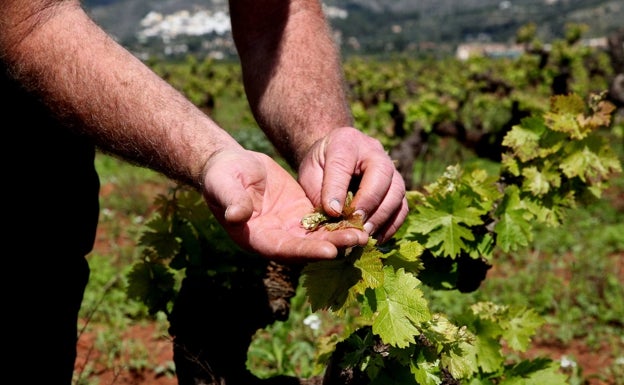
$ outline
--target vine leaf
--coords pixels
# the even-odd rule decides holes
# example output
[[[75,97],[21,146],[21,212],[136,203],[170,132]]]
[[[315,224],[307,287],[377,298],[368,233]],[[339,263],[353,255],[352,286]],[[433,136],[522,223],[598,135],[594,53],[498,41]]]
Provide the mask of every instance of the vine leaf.
[[[527,246],[532,239],[532,223],[526,218],[531,216],[528,210],[522,206],[519,194],[517,187],[509,187],[503,200],[498,210],[498,215],[499,219],[495,226],[496,237],[497,245],[505,252],[514,251],[521,247]]]
[[[484,372],[489,373],[494,372],[499,369],[504,362],[505,359],[501,352],[501,343],[485,328],[493,328],[498,331],[500,331],[493,322],[482,322],[481,327],[475,337],[474,345],[470,346],[474,349],[474,358],[478,365]]]
[[[452,376],[457,379],[466,378],[474,373],[474,364],[471,356],[464,353],[470,349],[471,345],[465,342],[462,343],[460,343],[460,348],[456,351],[452,351],[447,355],[443,355],[441,360],[443,365],[447,368]]]
[[[414,377],[418,384],[425,385],[440,385],[441,383],[439,372],[439,362],[436,361],[432,362],[427,361],[426,357],[425,357],[423,352],[421,351],[417,359],[417,363],[411,363],[411,367],[410,370],[414,373]]]
[[[565,385],[569,383],[566,375],[560,372],[554,363],[550,360],[546,358],[537,358],[531,361],[525,360],[520,362],[511,367],[507,372],[508,378],[503,384],[510,385],[518,384],[527,385],[540,385],[544,384],[555,385]]]
[[[595,180],[606,179],[611,172],[618,172],[622,170],[619,161],[601,138],[595,137],[591,137],[582,141],[570,143],[566,148],[567,156],[561,160],[560,168],[567,177],[570,178],[577,176],[584,182]]]
[[[528,211],[521,209],[517,210],[507,211],[500,216],[500,221],[495,225],[495,230],[497,234],[497,243],[503,251],[508,252],[512,250],[514,251],[521,247],[526,247],[532,239],[532,228],[530,222],[526,220],[525,216]]]
[[[518,309],[510,314],[511,318],[508,326],[503,333],[503,337],[511,348],[518,351],[526,351],[530,344],[531,338],[539,327],[543,325],[543,320],[533,309],[526,310],[522,309]]]
[[[303,285],[306,289],[309,300],[313,311],[324,309],[338,310],[342,308],[347,301],[350,288],[358,283],[362,276],[361,270],[357,268],[346,258],[331,260],[314,262],[306,265],[301,273],[305,276]]]
[[[612,114],[616,108],[613,104],[604,100],[600,100],[604,95],[597,95],[592,98],[590,102],[590,107],[594,113],[588,117],[584,117],[579,119],[581,125],[588,126],[591,130],[596,129],[600,127],[605,127],[610,125]],[[593,99],[597,99],[599,101],[595,102]]]
[[[146,225],[144,230],[139,239],[139,245],[145,247],[158,251],[158,253],[154,253],[156,259],[168,260],[174,257],[180,250],[180,242],[176,234],[174,234],[171,228],[169,220],[161,215],[155,215]]]
[[[354,266],[358,268],[361,272],[361,278],[360,282],[356,287],[358,294],[363,294],[367,288],[375,288],[383,285],[384,279],[383,264],[381,260],[383,253],[370,244],[369,244],[359,258],[354,262]]]
[[[127,293],[128,297],[141,301],[148,307],[149,313],[153,315],[161,311],[167,312],[167,303],[169,298],[173,295],[175,282],[175,278],[170,270],[164,265],[157,263],[142,262],[134,265],[128,276],[128,282]]]
[[[475,226],[483,223],[480,217],[481,211],[474,207],[470,206],[471,200],[464,197],[445,196],[436,209],[423,206],[417,206],[418,216],[410,223],[408,231],[417,233],[427,235],[427,240],[424,246],[430,249],[434,249],[439,247],[440,254],[454,258],[459,255],[462,249],[468,249],[463,240],[471,241],[475,240],[472,231],[466,226]]]
[[[546,128],[543,121],[540,117],[529,117],[522,120],[522,125],[516,125],[504,137],[502,144],[512,149],[514,155],[523,162],[526,162],[539,156],[539,144],[540,138],[543,134]]]
[[[419,334],[419,326],[431,318],[427,302],[424,298],[422,291],[418,289],[420,281],[411,274],[406,273],[402,268],[396,271],[387,267],[384,271],[384,285],[374,290],[376,304],[378,312],[373,322],[372,329],[375,334],[379,335],[384,342],[400,348],[406,347],[415,342],[415,336]]]
[[[523,183],[523,189],[529,191],[536,196],[542,196],[548,193],[553,187],[558,188],[561,184],[561,178],[559,173],[548,169],[540,170],[536,167],[527,167],[522,172],[522,176],[526,179]]]
[[[411,273],[416,274],[425,269],[424,264],[420,258],[425,249],[421,244],[416,241],[406,241],[399,244],[399,248],[388,255],[384,256],[388,264],[392,265],[395,269],[402,268]]]
[[[543,115],[548,126],[554,131],[566,133],[571,138],[577,140],[584,138],[590,131],[581,126],[580,119],[585,109],[585,104],[582,98],[574,93],[569,95],[558,95],[551,97],[551,109]]]

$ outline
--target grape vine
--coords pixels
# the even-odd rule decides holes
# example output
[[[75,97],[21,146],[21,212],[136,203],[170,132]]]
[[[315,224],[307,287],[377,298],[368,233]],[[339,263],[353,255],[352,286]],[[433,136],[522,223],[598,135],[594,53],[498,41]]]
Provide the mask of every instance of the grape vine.
[[[377,246],[372,242],[365,248],[353,251],[343,259],[313,263],[304,268],[305,285],[314,310],[329,309],[340,314],[358,308],[358,324],[341,336],[330,336],[323,350],[332,353],[338,343],[348,347],[342,359],[343,366],[351,370],[364,372],[372,385],[393,383],[431,385],[443,383],[448,374],[457,380],[504,381],[524,380],[533,383],[566,384],[565,376],[557,373],[557,366],[546,358],[506,365],[502,346],[521,352],[529,347],[531,337],[543,322],[532,309],[514,308],[487,302],[474,303],[462,320],[450,320],[443,314],[432,314],[420,286],[425,282],[438,281],[438,285],[453,289],[461,285],[462,271],[469,264],[461,263],[462,257],[482,261],[484,267],[492,263],[494,249],[498,247],[505,252],[529,245],[534,222],[560,225],[566,209],[574,206],[589,195],[599,197],[609,176],[622,170],[619,161],[606,142],[595,131],[609,126],[613,106],[598,95],[593,96],[588,106],[576,95],[552,97],[550,110],[541,116],[527,118],[509,132],[503,143],[510,148],[505,154],[500,175],[492,176],[480,168],[467,172],[457,165],[448,167],[446,172],[422,192],[409,192],[411,210],[406,224],[391,245]],[[442,271],[448,276],[441,280]]]
[[[621,123],[613,124],[616,109],[604,91],[609,70],[584,70],[583,62],[601,66],[605,58],[578,46],[575,33],[546,53],[532,37],[530,29],[520,31],[529,53],[515,61],[475,59],[463,63],[453,60],[398,60],[387,62],[352,59],[345,66],[356,127],[379,139],[399,161],[399,169],[406,180],[410,210],[405,223],[390,242],[378,246],[372,239],[366,247],[355,247],[337,259],[293,267],[294,283],[299,276],[313,311],[326,310],[338,316],[357,313],[356,319],[342,330],[318,340],[318,362],[326,368],[323,384],[394,384],[447,385],[463,383],[480,384],[567,384],[567,379],[552,359],[511,360],[509,352],[523,353],[544,321],[534,310],[486,301],[471,303],[459,317],[433,311],[425,289],[470,293],[477,290],[495,262],[496,253],[508,253],[531,245],[535,224],[558,226],[564,221],[567,210],[601,197],[610,177],[623,169],[604,133],[622,133]],[[236,247],[209,211],[199,193],[181,185],[156,200],[157,212],[147,223],[139,241],[143,253],[129,275],[128,296],[144,303],[153,315],[163,311],[172,321],[179,322],[174,309],[180,297],[182,282],[206,278],[221,297],[235,291],[243,302],[250,282],[267,282],[267,274],[281,269]],[[496,161],[496,167],[484,168],[456,160],[451,163],[429,184],[413,180],[413,162],[450,136],[480,157]],[[200,104],[206,102],[205,94],[217,95],[227,88],[243,95],[237,79],[222,81],[231,72],[192,61],[180,77],[196,79],[175,84]],[[277,296],[274,285],[267,289],[274,317],[263,314],[259,323],[285,317],[288,298],[293,295],[291,286]],[[565,82],[566,94],[552,92],[563,64],[572,67]],[[304,222],[312,230],[326,219],[317,215]],[[159,71],[175,78],[177,66],[163,66]],[[253,327],[236,340],[249,344]],[[231,370],[232,377],[246,368],[240,363]],[[205,78],[222,79],[209,86],[201,81]],[[359,226],[356,218],[351,218],[350,225]]]

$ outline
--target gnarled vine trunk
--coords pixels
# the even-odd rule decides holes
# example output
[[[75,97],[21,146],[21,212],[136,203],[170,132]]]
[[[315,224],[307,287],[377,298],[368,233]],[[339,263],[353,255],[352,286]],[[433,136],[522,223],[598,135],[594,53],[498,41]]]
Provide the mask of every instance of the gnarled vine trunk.
[[[255,331],[279,320],[286,320],[289,314],[290,300],[294,295],[301,270],[299,266],[286,266],[273,262],[257,261],[241,256],[240,267],[236,273],[228,274],[226,280],[221,274],[214,277],[204,276],[188,276],[184,280],[173,310],[169,318],[170,324],[169,332],[173,339],[174,360],[177,378],[180,385],[320,385],[323,379],[301,379],[283,376],[264,380],[257,378],[246,368],[247,352]]]

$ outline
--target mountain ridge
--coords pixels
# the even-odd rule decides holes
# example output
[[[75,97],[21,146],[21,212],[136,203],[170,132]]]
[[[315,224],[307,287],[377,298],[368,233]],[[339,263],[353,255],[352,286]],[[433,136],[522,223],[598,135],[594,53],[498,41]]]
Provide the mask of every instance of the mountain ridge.
[[[337,18],[330,19],[333,28],[340,35],[345,51],[360,51],[364,53],[383,53],[408,50],[425,44],[439,47],[459,44],[467,41],[512,42],[517,29],[529,22],[535,23],[538,27],[538,35],[544,42],[563,37],[566,23],[573,22],[588,25],[587,37],[604,36],[621,27],[624,19],[624,4],[616,0],[445,0],[398,0],[390,2],[379,0],[326,0],[324,4],[345,11],[348,15],[345,19]],[[219,10],[227,12],[227,0],[84,0],[83,5],[95,21],[125,45],[134,46],[141,28],[141,21],[150,12],[168,15],[181,11],[196,12],[203,9],[215,12]]]

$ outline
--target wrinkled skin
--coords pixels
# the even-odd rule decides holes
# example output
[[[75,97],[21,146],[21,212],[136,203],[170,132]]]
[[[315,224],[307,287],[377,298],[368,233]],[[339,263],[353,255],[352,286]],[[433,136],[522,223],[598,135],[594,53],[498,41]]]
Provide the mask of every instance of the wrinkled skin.
[[[368,241],[368,234],[360,230],[351,228],[334,231],[318,231],[310,232],[301,225],[301,218],[313,211],[314,206],[296,180],[269,156],[253,151],[228,149],[214,154],[206,164],[204,177],[205,183],[204,196],[211,209],[233,240],[246,249],[257,252],[270,259],[287,262],[309,261],[335,258],[342,249],[357,245],[365,245]]]
[[[344,127],[333,130],[314,144],[303,159],[299,167],[299,181],[314,206],[322,206],[325,212],[334,216],[340,215],[353,177],[361,178],[358,189],[355,194],[352,204],[356,212],[360,211],[364,218],[364,230],[380,242],[387,241],[403,223],[408,213],[408,207],[405,195],[405,183],[380,142],[351,127]]]

